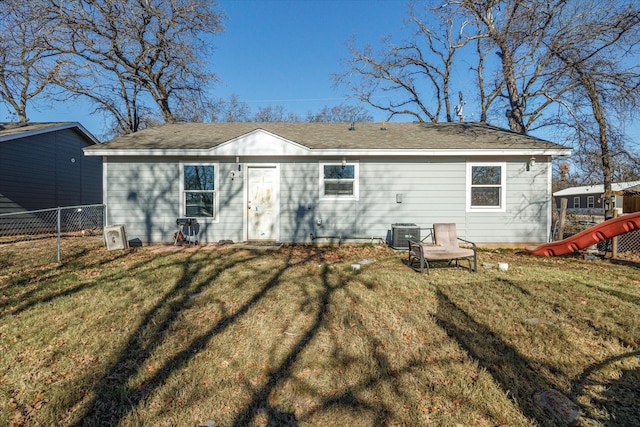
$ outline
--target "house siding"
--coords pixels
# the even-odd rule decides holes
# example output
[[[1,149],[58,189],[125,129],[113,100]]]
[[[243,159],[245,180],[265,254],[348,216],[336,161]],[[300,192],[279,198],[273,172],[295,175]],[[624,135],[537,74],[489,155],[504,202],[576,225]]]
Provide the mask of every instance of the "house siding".
[[[479,242],[494,242],[499,235],[499,243],[524,243],[543,242],[547,241],[551,226],[548,222],[550,215],[551,197],[550,190],[547,186],[547,176],[549,171],[550,163],[539,159],[535,166],[530,170],[526,169],[526,160],[507,160],[506,208],[505,212],[466,212],[466,229],[468,239]]]
[[[56,195],[56,184],[55,163],[51,160],[55,158],[55,144],[51,135],[36,135],[28,140],[20,139],[0,143],[0,191],[2,195],[0,199],[0,213],[55,207]]]
[[[179,169],[177,161],[153,159],[154,161],[118,159],[117,163],[106,160],[105,171],[109,185],[105,193],[105,203],[107,207],[107,224],[126,224],[128,236],[137,237],[144,241],[168,241],[168,235],[175,230],[175,221],[179,214]]]
[[[160,159],[118,158],[114,160],[107,160],[105,164],[106,181],[108,185],[105,194],[105,203],[107,207],[107,224],[126,224],[128,236],[138,238],[145,242],[172,242],[173,234],[177,229],[176,220],[183,216],[180,211],[180,159]],[[218,176],[218,218],[214,220],[199,219],[199,239],[204,242],[211,242],[226,239],[237,241],[242,240],[243,191],[241,178],[229,179],[230,174],[236,164],[219,162]],[[182,160],[189,162],[214,162],[218,159]]]
[[[101,178],[102,158],[84,157],[82,149],[89,144],[82,136],[72,129],[65,129],[0,142],[0,213],[52,208],[60,206],[69,206],[102,203],[102,183]]]
[[[556,197],[556,208],[560,209],[562,198],[566,198],[568,200],[567,211],[586,215],[593,214],[604,214],[602,194],[589,194],[587,195],[574,195],[562,197]],[[593,206],[588,208],[588,198],[593,196]],[[574,198],[579,198],[579,206],[574,207]],[[622,199],[622,197],[616,195],[615,199],[617,205]]]
[[[391,225],[395,223],[414,223],[424,229],[437,222],[456,222],[459,236],[480,243],[518,243],[547,241],[551,197],[547,182],[549,164],[540,158],[532,171],[525,170],[526,159],[500,159],[507,164],[506,212],[473,212],[466,209],[466,162],[478,160],[463,157],[385,158],[372,156],[364,158],[350,158],[348,162],[357,161],[359,170],[359,200],[321,200],[319,193],[319,158],[242,158],[243,165],[279,165],[280,183],[280,240],[286,242],[309,242],[312,234],[327,241],[354,238],[390,239]],[[107,224],[125,224],[130,238],[139,238],[145,242],[172,242],[176,219],[180,216],[180,158],[145,158],[107,157],[105,169]],[[246,192],[244,176],[231,178],[231,172],[236,166],[234,159],[197,157],[197,162],[219,161],[217,183],[219,215],[215,221],[199,220],[199,240],[203,242],[226,240],[241,241],[245,239]],[[334,158],[323,158],[322,161],[340,161]],[[402,203],[395,201],[398,194],[402,195]]]

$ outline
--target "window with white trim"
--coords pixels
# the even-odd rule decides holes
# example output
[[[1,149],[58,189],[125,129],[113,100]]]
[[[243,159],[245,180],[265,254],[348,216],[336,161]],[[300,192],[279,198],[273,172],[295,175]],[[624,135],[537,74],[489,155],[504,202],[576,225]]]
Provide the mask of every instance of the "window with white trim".
[[[580,197],[574,197],[573,200],[573,208],[580,208]]]
[[[340,200],[344,199],[349,200],[358,200],[358,182],[359,166],[357,162],[343,162],[329,163],[321,162],[319,170],[320,174],[319,180],[320,184],[320,198],[325,199]]]
[[[467,167],[467,209],[470,211],[505,211],[506,175],[506,163],[469,163]]]
[[[217,180],[217,164],[203,163],[193,164],[183,163],[181,166],[181,214],[186,217],[207,218],[216,218],[217,212],[216,206],[217,202],[216,186]]]
[[[587,199],[587,208],[594,208],[594,196],[588,196]]]

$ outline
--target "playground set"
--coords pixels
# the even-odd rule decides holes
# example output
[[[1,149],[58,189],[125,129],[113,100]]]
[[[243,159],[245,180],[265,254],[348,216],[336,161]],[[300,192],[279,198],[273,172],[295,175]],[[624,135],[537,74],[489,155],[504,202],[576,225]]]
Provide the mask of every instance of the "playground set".
[[[634,213],[623,215],[603,222],[565,239],[536,246],[529,246],[524,249],[529,254],[540,256],[559,256],[569,254],[589,247],[597,244],[605,240],[631,232],[640,230],[640,212],[634,212]]]

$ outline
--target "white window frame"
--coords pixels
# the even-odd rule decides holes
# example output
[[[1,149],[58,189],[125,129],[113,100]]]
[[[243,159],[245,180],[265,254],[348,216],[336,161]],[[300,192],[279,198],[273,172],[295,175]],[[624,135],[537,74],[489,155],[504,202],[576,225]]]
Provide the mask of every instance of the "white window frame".
[[[588,196],[587,199],[587,208],[594,208],[595,206],[595,197],[593,196]]]
[[[359,200],[359,161],[321,161],[319,164],[319,199],[322,200],[345,201]],[[324,166],[354,166],[353,192],[353,195],[325,195]]]
[[[581,206],[581,198],[578,196],[574,196],[573,199],[573,208],[580,208]]]
[[[466,181],[466,206],[467,212],[506,212],[507,195],[507,166],[506,162],[467,162]],[[472,179],[472,171],[474,167],[501,167],[501,183],[498,185],[479,185],[476,187],[495,187],[500,188],[500,201],[499,206],[494,207],[488,206],[472,206]]]
[[[214,188],[213,192],[214,196],[214,215],[210,217],[187,216],[190,218],[196,218],[202,222],[219,222],[219,193],[220,179],[219,162],[215,161],[207,162],[198,162],[180,161],[179,165],[180,173],[180,196],[179,194],[180,202],[180,217],[187,217],[186,213],[184,181],[184,166],[214,166]]]

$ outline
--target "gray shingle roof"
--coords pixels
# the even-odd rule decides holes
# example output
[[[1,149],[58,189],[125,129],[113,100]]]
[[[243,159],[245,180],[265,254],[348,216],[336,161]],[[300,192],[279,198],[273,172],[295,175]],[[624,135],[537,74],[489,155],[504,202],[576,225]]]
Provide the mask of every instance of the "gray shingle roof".
[[[57,131],[59,130],[77,128],[78,131],[83,134],[90,143],[95,144],[99,144],[98,140],[78,123],[76,122],[27,122],[26,124],[12,123],[0,123],[0,142],[13,140],[34,135]]]
[[[141,149],[146,150],[189,149],[208,149],[256,130],[261,129],[314,150],[331,149],[364,149],[368,150],[403,149],[460,149],[464,150],[483,149],[526,149],[565,150],[567,147],[530,136],[520,134],[483,123],[402,123],[390,122],[382,124],[378,122],[355,123],[355,130],[350,130],[351,125],[347,123],[318,123],[298,122],[296,123],[184,123],[165,125],[117,138],[106,143],[86,149],[115,150]]]

